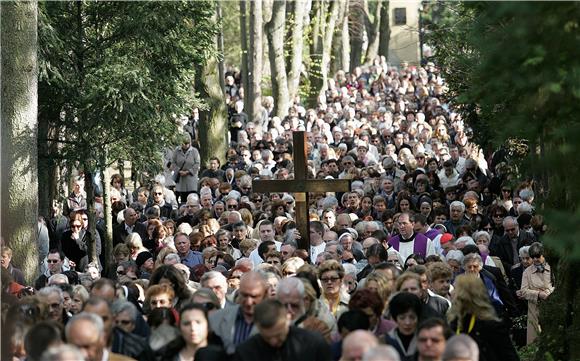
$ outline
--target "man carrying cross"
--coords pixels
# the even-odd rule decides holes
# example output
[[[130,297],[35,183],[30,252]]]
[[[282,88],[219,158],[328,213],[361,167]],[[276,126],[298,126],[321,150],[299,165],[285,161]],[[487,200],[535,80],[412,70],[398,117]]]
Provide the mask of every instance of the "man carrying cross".
[[[308,196],[308,192],[346,192],[350,190],[350,181],[345,179],[341,180],[329,180],[307,179],[307,165],[306,134],[304,131],[298,131],[293,133],[294,165],[294,180],[253,180],[252,185],[253,191],[266,192],[289,192],[294,193],[295,201],[295,220],[301,237],[298,241],[299,248],[309,250],[310,248],[310,229],[309,225]]]

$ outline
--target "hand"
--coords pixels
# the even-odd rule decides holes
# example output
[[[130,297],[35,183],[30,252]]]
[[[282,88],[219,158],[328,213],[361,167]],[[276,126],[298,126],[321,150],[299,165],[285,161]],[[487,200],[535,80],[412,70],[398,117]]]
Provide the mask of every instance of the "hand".
[[[543,300],[547,299],[548,295],[546,292],[542,291],[540,291],[538,295],[538,298],[542,300]]]
[[[517,297],[521,299],[523,299],[523,292],[521,290],[517,290],[516,293]]]
[[[190,173],[188,171],[182,170],[180,171],[179,172],[180,176],[186,176]]]
[[[70,269],[74,269],[76,267],[76,263],[74,262],[69,260],[69,265]]]
[[[293,234],[295,240],[297,240],[301,239],[301,237],[300,233],[298,229],[294,229]]]

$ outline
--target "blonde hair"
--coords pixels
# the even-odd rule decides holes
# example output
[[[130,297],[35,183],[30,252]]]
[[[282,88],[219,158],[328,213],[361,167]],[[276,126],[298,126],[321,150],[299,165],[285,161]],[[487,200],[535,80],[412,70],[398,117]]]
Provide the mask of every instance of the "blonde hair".
[[[392,291],[392,290],[389,286],[389,281],[386,275],[381,272],[374,271],[367,275],[364,286],[364,288],[368,288],[368,282],[373,281],[377,282],[378,288],[378,293],[384,305],[386,304]]]
[[[458,276],[454,284],[455,290],[452,305],[448,313],[448,320],[453,320],[457,319],[460,324],[463,322],[463,317],[468,314],[475,315],[478,319],[499,321],[494,308],[491,304],[487,290],[482,280],[477,276],[466,274]]]

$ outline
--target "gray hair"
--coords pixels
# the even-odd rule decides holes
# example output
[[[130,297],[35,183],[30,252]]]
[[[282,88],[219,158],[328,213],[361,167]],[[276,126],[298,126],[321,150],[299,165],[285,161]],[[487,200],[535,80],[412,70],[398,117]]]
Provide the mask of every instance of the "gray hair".
[[[41,355],[40,361],[65,361],[70,360],[85,361],[86,359],[78,348],[73,345],[67,344],[61,344],[59,345],[50,347]]]
[[[457,250],[451,250],[447,253],[446,257],[446,261],[454,260],[461,264],[463,263],[464,257],[463,253],[461,251]]]
[[[344,269],[345,273],[345,275],[351,275],[356,277],[358,270],[357,270],[355,265],[350,263],[346,263],[342,265]]]
[[[205,273],[204,273],[200,280],[201,285],[205,287],[205,283],[210,280],[213,279],[218,279],[224,286],[225,284],[227,289],[227,280],[225,276],[221,273],[217,271],[210,271]]]
[[[81,313],[74,315],[67,323],[65,327],[65,335],[67,340],[71,339],[70,338],[70,334],[71,330],[75,322],[83,320],[88,321],[96,327],[98,335],[104,335],[104,325],[103,321],[101,317],[95,314],[87,312],[81,312]]]
[[[56,274],[52,275],[48,278],[48,285],[58,284],[62,283],[69,284],[69,281],[67,276],[59,273],[60,274]]]
[[[305,294],[305,287],[303,282],[297,277],[288,277],[280,280],[277,287],[277,295],[284,294],[289,294],[294,290],[298,291],[301,298],[304,298]]]
[[[460,201],[453,201],[450,205],[449,207],[450,211],[454,208],[460,208],[462,212],[466,212],[465,211],[466,208],[464,203]]]
[[[474,253],[470,253],[464,257],[462,265],[464,266],[474,261],[478,263],[481,266],[483,266],[483,262],[481,256],[478,254]]]
[[[486,231],[482,230],[474,233],[472,238],[476,241],[477,241],[477,239],[483,236],[484,237],[485,237],[489,245],[490,241],[491,243],[491,239],[490,234]]]
[[[451,337],[447,342],[442,358],[443,361],[449,361],[457,359],[469,360],[470,361],[475,361],[479,360],[479,349],[477,343],[469,336],[465,334],[459,334]]]
[[[524,214],[526,213],[531,215],[533,211],[533,209],[532,205],[525,201],[518,205],[517,210],[519,215]]]
[[[128,313],[130,317],[133,322],[136,322],[138,314],[138,311],[135,305],[128,301],[120,300],[116,300],[116,301],[112,303],[111,310],[113,315],[116,316],[124,312],[128,312]]]
[[[400,361],[400,357],[398,353],[395,348],[389,345],[378,345],[368,350],[363,354],[362,361]]]
[[[322,202],[322,208],[324,209],[333,208],[338,206],[338,201],[336,197],[332,196],[328,196],[324,198]]]
[[[171,261],[173,260],[180,264],[181,260],[180,256],[176,253],[170,253],[166,255],[163,261],[164,263],[167,261]]]
[[[514,225],[519,227],[518,223],[516,218],[512,216],[508,216],[506,217],[505,217],[502,224],[504,228],[508,222],[512,222]]]
[[[520,198],[525,202],[526,202],[530,203],[531,199],[532,201],[534,197],[534,193],[533,190],[525,188],[525,189],[520,190],[519,195]]]
[[[529,250],[530,246],[524,246],[519,249],[519,257],[522,258],[526,256],[529,256]]]
[[[64,298],[62,290],[57,286],[48,286],[39,290],[38,295],[42,297],[47,297],[55,293],[59,294],[60,299],[60,303],[64,303]]]
[[[326,243],[326,247],[324,248],[329,248],[327,247],[336,245],[337,247],[337,253],[339,257],[341,257],[344,251],[344,249],[340,242],[338,241],[331,241]]]

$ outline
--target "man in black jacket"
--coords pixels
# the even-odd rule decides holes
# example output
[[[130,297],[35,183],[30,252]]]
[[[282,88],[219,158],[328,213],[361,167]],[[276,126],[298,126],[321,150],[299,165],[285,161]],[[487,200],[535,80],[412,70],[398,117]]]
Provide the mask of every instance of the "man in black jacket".
[[[123,211],[124,218],[124,222],[120,224],[116,224],[113,228],[113,244],[116,245],[124,242],[126,237],[131,233],[136,232],[141,236],[142,240],[148,239],[145,225],[139,222],[139,216],[133,208],[129,207]]]
[[[311,332],[291,325],[290,315],[283,304],[279,300],[269,299],[264,301],[255,307],[254,321],[259,333],[237,347],[236,354],[236,360],[242,361],[279,360],[284,361],[289,360],[314,361],[331,360],[330,348],[320,333]]]
[[[503,225],[505,233],[498,242],[492,243],[490,246],[490,254],[493,256],[498,256],[502,262],[506,271],[509,272],[514,264],[519,263],[519,249],[524,246],[528,246],[535,241],[532,235],[521,231],[516,218],[512,217],[506,217],[503,222]]]

